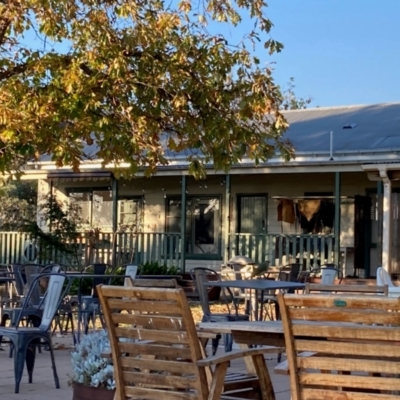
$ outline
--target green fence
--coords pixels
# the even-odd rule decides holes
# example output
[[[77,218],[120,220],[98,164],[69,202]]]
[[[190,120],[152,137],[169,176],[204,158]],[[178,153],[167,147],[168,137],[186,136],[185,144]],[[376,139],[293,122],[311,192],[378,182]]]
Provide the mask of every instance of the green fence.
[[[86,233],[81,233],[72,241],[64,243],[69,251],[60,251],[56,247],[46,246],[38,239],[33,239],[29,234],[21,232],[0,232],[0,264],[21,263],[59,263],[76,267],[82,267],[97,262],[102,262],[115,265],[119,265],[131,263],[140,264],[147,262],[156,262],[170,266],[180,267],[181,234],[177,233],[151,232],[129,233],[122,232],[114,233],[100,233],[94,236]]]
[[[300,235],[270,234],[254,234],[239,233],[230,235],[230,242],[228,258],[238,255],[244,255],[249,257],[254,260],[257,264],[268,261],[270,265],[275,265],[280,266],[292,262],[298,262],[302,263],[305,269],[309,269],[319,264],[330,263],[334,263],[334,235],[310,235],[312,234]]]

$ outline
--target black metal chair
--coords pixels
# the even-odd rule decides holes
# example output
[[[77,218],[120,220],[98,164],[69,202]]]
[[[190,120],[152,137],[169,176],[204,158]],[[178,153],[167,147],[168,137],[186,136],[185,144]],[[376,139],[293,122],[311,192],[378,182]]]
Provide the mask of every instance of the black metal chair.
[[[200,304],[203,312],[202,322],[241,321],[249,321],[249,315],[245,314],[239,314],[238,306],[234,299],[232,292],[228,289],[225,293],[230,300],[226,304],[228,311],[227,313],[213,313],[210,307],[209,288],[203,284],[208,281],[217,281],[221,280],[219,274],[210,268],[198,267],[190,271],[191,276],[196,285],[196,287],[199,297]],[[231,334],[223,334],[225,351],[228,352],[232,350],[233,340]],[[215,354],[217,350],[220,337],[212,339],[212,353]],[[234,312],[231,312],[229,304],[233,304]],[[211,288],[214,289],[220,289],[222,288]],[[221,294],[221,290],[218,293]]]
[[[288,282],[298,282],[300,278],[302,265],[299,263],[290,263],[280,268],[278,273],[277,280]],[[274,309],[275,318],[276,320],[280,319],[280,315],[278,302],[277,297],[277,293],[274,291],[273,293],[269,293],[264,295],[263,302],[264,309],[266,312],[265,314],[269,316],[269,319],[272,321],[273,317],[272,306]],[[294,289],[290,289],[285,291],[288,293],[294,293]]]
[[[51,337],[50,326],[63,298],[68,291],[70,282],[68,277],[63,274],[48,274],[38,276],[32,284],[27,294],[26,299],[17,319],[15,326],[7,327],[0,327],[0,341],[3,335],[7,337],[11,340],[15,349],[14,362],[15,386],[15,393],[19,393],[19,387],[23,372],[24,366],[24,362],[26,362],[29,379],[29,383],[32,383],[32,378],[35,360],[36,345],[42,340],[46,341],[49,347],[53,372],[56,388],[60,387],[55,363]],[[40,323],[37,327],[21,327],[22,319],[33,295],[34,289],[38,284],[40,278],[48,275],[49,279],[48,290],[42,299],[43,305],[43,311]]]
[[[104,322],[101,317],[100,308],[100,304],[97,291],[97,286],[103,284],[110,284],[110,278],[104,277],[105,278],[99,277],[92,278],[91,295],[81,295],[79,301],[80,301],[79,308],[80,308],[79,312],[81,321],[77,322],[82,324],[84,333],[87,334],[89,329],[89,323],[92,322],[92,325],[95,329],[96,321],[96,317],[99,316],[101,324],[104,328]],[[83,272],[90,273],[97,275],[106,275],[108,270],[111,274],[114,268],[110,265],[103,263],[96,263],[85,268]],[[82,283],[80,280],[80,284]]]

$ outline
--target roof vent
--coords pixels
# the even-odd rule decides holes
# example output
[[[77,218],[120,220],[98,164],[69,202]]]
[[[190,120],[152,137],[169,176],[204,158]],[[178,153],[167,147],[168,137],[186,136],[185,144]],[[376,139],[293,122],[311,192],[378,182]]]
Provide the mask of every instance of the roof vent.
[[[358,125],[354,123],[352,123],[344,125],[342,129],[353,129]]]

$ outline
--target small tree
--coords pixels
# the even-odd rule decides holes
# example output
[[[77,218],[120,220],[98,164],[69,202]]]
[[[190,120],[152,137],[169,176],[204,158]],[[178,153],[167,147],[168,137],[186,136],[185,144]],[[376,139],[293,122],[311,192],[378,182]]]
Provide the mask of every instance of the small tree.
[[[0,211],[0,231],[22,231],[27,223],[28,222],[36,219],[37,187],[37,183],[29,181],[12,181],[0,188],[0,200],[1,204]]]
[[[39,246],[39,258],[46,262],[62,262],[72,265],[81,266],[82,256],[79,251],[77,240],[79,234],[77,224],[72,217],[68,206],[63,204],[52,194],[48,194],[38,209],[48,222],[50,228],[48,232],[40,228],[35,220],[25,221],[24,228],[25,232],[29,233],[32,238],[36,240]]]

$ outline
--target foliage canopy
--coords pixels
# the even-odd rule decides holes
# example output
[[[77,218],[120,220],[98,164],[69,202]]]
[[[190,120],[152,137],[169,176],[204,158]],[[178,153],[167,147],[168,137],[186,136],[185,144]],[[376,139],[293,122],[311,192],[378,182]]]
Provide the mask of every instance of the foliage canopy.
[[[269,37],[272,24],[265,14],[267,4],[262,0],[187,0],[167,2],[160,0],[1,0],[0,6],[0,172],[18,171],[28,160],[39,160],[45,154],[49,154],[58,166],[71,165],[76,171],[83,159],[88,159],[84,146],[96,143],[98,157],[104,164],[129,162],[131,166],[126,173],[134,175],[140,167],[148,174],[154,173],[158,165],[165,165],[170,154],[183,154],[188,159],[191,173],[199,177],[203,176],[205,163],[214,163],[214,168],[225,170],[246,155],[257,163],[269,158],[277,152],[287,159],[293,155],[291,144],[280,137],[288,125],[280,112],[281,95],[268,67],[263,67],[253,54],[253,46],[260,41],[264,44],[264,51],[271,54],[282,49],[282,45]],[[244,14],[253,24],[244,37],[235,42],[215,32],[220,24],[239,25]]]

